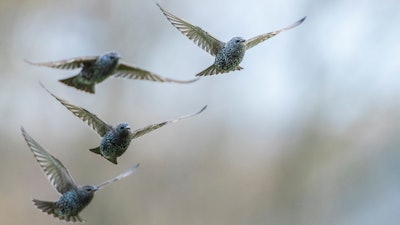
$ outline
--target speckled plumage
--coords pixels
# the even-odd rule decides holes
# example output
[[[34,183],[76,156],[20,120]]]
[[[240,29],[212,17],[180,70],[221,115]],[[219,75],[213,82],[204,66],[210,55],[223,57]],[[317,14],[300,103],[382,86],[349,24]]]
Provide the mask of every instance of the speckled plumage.
[[[98,148],[90,149],[93,152],[101,155],[107,159],[117,165],[117,158],[121,156],[126,151],[129,146],[131,141],[130,134],[131,134],[129,125],[126,123],[119,123],[115,128],[111,129],[105,134],[101,140],[100,146]]]
[[[214,65],[219,69],[225,71],[230,71],[235,70],[242,60],[244,56],[246,48],[244,43],[246,43],[244,39],[239,37],[235,37],[226,43],[224,45],[221,49],[216,55]]]
[[[133,79],[146,80],[161,82],[190,83],[196,81],[197,79],[182,81],[160,76],[151,72],[135,67],[119,61],[121,57],[115,52],[111,52],[98,56],[79,57],[52,62],[40,63],[33,63],[27,60],[24,61],[34,65],[62,69],[74,69],[81,68],[81,71],[75,76],[60,80],[64,84],[89,93],[95,93],[95,85],[102,82],[110,76]]]
[[[243,59],[244,55],[247,50],[264,41],[282,32],[293,28],[301,24],[306,18],[305,17],[288,27],[275,31],[256,36],[247,40],[240,37],[235,37],[226,43],[219,40],[201,28],[193,25],[167,11],[158,4],[157,5],[173,26],[174,26],[183,34],[204,50],[211,54],[215,59],[214,63],[210,66],[196,75],[197,76],[203,76],[226,73],[232,71],[244,69],[239,65]]]
[[[27,143],[34,155],[36,159],[52,184],[61,195],[61,197],[55,202],[45,201],[33,199],[35,205],[44,212],[54,216],[55,217],[68,222],[83,222],[83,219],[78,215],[92,200],[96,191],[111,183],[126,177],[135,172],[139,165],[138,164],[121,174],[96,186],[89,185],[79,186],[76,185],[65,166],[56,158],[49,153],[42,147],[21,127],[22,133]]]
[[[130,126],[126,122],[121,123],[114,127],[108,124],[102,120],[94,114],[83,108],[74,105],[58,97],[52,93],[42,85],[43,88],[55,98],[70,111],[84,122],[85,122],[100,135],[102,139],[99,146],[95,148],[89,149],[91,151],[95,153],[100,155],[112,163],[117,164],[117,158],[119,157],[126,151],[130,144],[131,140],[162,127],[167,124],[177,122],[181,120],[189,118],[198,114],[205,110],[206,106],[203,107],[200,111],[190,114],[182,116],[176,119],[171,120],[149,125],[131,132]]]

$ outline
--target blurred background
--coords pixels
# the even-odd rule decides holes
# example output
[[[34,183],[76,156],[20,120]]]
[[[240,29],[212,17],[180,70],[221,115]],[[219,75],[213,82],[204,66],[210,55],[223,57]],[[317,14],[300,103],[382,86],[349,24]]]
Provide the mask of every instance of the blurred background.
[[[305,16],[306,20],[301,26],[280,34],[248,51],[241,65],[245,70],[216,76],[205,77],[192,84],[173,84],[110,78],[96,86],[96,95],[87,94],[61,84],[58,80],[74,75],[79,71],[67,71],[33,66],[24,62],[24,58],[38,63],[82,56],[98,55],[110,51],[118,51],[125,62],[167,77],[179,79],[189,79],[213,63],[213,57],[195,45],[170,24],[153,1],[136,0],[130,1],[77,1],[24,0],[26,1],[0,1],[1,58],[0,109],[1,126],[0,131],[0,174],[2,181],[0,188],[0,224],[65,224],[39,211],[33,205],[30,199],[57,200],[58,194],[46,178],[20,134],[22,124],[30,135],[66,166],[78,184],[97,184],[118,174],[137,162],[142,163],[137,173],[98,192],[92,202],[80,215],[90,224],[107,224],[192,225],[215,224],[221,225],[258,224],[289,225],[398,224],[400,200],[400,67],[398,55],[400,51],[400,2],[395,0],[337,1],[302,0],[297,1],[247,0],[157,1],[167,10],[206,30],[222,41],[238,36],[248,38],[285,27]],[[54,93],[72,103],[87,109],[113,125],[126,121],[135,129],[199,110],[205,104],[208,109],[196,117],[167,126],[134,140],[116,166],[87,150],[100,144],[99,136],[67,110],[39,86],[39,80]]]

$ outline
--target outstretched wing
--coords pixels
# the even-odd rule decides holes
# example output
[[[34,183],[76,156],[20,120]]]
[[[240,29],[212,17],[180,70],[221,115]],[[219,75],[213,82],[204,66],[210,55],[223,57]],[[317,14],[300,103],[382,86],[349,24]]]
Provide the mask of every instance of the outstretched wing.
[[[21,127],[22,134],[31,150],[33,152],[34,156],[51,183],[56,189],[60,193],[62,194],[76,187],[74,182],[68,171],[62,163],[56,158],[49,153],[41,146],[25,131],[23,127]]]
[[[95,187],[98,189],[100,189],[109,184],[113,182],[115,182],[130,175],[135,172],[137,168],[138,168],[140,164],[139,163],[137,164],[121,174],[115,177],[100,184]]]
[[[164,9],[157,3],[157,5],[170,22],[174,26],[183,34],[185,35],[196,44],[204,50],[214,56],[219,52],[224,44],[225,43],[214,37],[210,34],[199,27],[195,26],[176,16],[170,13]]]
[[[161,82],[165,82],[186,83],[190,83],[198,80],[198,78],[189,80],[177,80],[161,76],[142,69],[128,65],[129,64],[120,63],[113,75],[113,76],[117,77],[133,79],[145,80]]]
[[[295,27],[296,27],[302,23],[306,18],[305,16],[304,18],[303,18],[291,25],[282,29],[268,33],[256,36],[247,40],[246,41],[245,46],[246,44],[246,50],[251,48],[260,43],[284,31],[286,31]]]
[[[112,126],[109,125],[103,121],[98,117],[94,114],[83,108],[74,105],[69,103],[66,101],[58,97],[49,91],[44,85],[40,83],[43,88],[50,94],[55,98],[70,111],[84,122],[85,122],[93,129],[102,137],[105,135],[108,130],[112,129]]]
[[[90,56],[86,57],[82,57],[72,58],[64,60],[50,62],[38,63],[34,63],[26,59],[25,60],[27,63],[38,66],[43,66],[52,68],[63,69],[74,69],[81,68],[86,65],[90,65],[90,64],[94,63],[97,58],[97,56]]]
[[[177,122],[181,120],[189,118],[199,114],[205,110],[207,106],[206,104],[200,111],[190,114],[183,116],[173,120],[167,121],[161,123],[155,124],[150,125],[140,129],[134,131],[131,135],[131,139],[137,138],[145,134],[162,127],[163,126],[167,124]]]

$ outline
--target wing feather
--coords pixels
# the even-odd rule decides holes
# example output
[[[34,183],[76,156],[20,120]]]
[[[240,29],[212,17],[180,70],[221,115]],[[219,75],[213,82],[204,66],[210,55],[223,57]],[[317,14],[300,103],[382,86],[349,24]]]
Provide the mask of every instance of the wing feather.
[[[27,143],[34,155],[34,156],[51,183],[56,189],[60,193],[62,194],[77,187],[73,180],[65,166],[56,158],[49,153],[38,143],[25,131],[23,127],[21,127],[22,133]]]
[[[157,5],[173,26],[177,28],[181,33],[185,35],[197,45],[201,48],[209,53],[214,57],[220,51],[224,44],[224,43],[213,36],[199,27],[195,26],[184,20],[178,17],[167,11],[163,8],[157,3]]]
[[[93,63],[94,63],[97,58],[97,56],[89,56],[87,57],[83,57],[73,58],[62,60],[50,62],[39,63],[35,63],[25,59],[25,63],[26,62],[33,65],[40,66],[51,67],[49,68],[65,69],[70,70],[84,67],[85,65],[89,65]]]
[[[305,17],[303,18],[291,25],[282,29],[271,32],[264,34],[259,35],[254,37],[247,40],[246,41],[245,46],[246,44],[246,50],[251,48],[264,41],[275,36],[281,32],[289,30],[298,26],[307,18]]]
[[[114,73],[113,76],[120,78],[136,79],[140,80],[144,80],[160,82],[166,82],[185,83],[189,83],[199,80],[196,78],[197,79],[185,80],[177,80],[165,77],[158,75],[146,70],[141,69],[137,67],[134,67],[124,63],[120,63],[117,69]]]
[[[177,122],[181,120],[189,118],[199,114],[205,110],[207,106],[204,106],[200,111],[186,115],[180,117],[173,120],[171,120],[155,124],[149,125],[140,129],[135,130],[131,135],[131,139],[134,139],[139,137],[145,134],[155,130],[162,127],[167,124]]]
[[[112,128],[113,127],[109,125],[103,121],[98,117],[96,115],[81,107],[76,106],[60,98],[49,91],[44,85],[40,83],[43,88],[51,95],[55,98],[70,111],[76,116],[86,123],[102,137]]]
[[[138,168],[140,164],[138,162],[137,164],[126,171],[113,178],[106,181],[96,186],[97,189],[100,189],[109,184],[115,182],[124,178],[130,175],[135,172],[137,168]]]

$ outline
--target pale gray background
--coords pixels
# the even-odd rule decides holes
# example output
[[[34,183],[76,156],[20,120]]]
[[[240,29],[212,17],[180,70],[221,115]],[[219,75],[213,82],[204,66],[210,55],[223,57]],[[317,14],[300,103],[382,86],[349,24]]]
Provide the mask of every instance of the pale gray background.
[[[244,224],[305,225],[398,224],[400,203],[400,60],[400,2],[396,0],[336,1],[302,0],[297,1],[243,0],[159,1],[167,10],[203,28],[225,42],[234,36],[250,37],[284,27],[307,15],[307,19],[301,26],[277,36],[248,51],[242,63],[243,71],[205,78],[189,85],[167,84],[111,78],[96,87],[97,95],[90,95],[65,86],[56,80],[74,75],[77,71],[66,71],[31,66],[23,62],[24,58],[37,62],[42,62],[81,56],[101,54],[113,50],[121,53],[124,61],[165,76],[180,79],[190,79],[213,62],[213,58],[182,35],[167,21],[153,1],[79,1],[0,1],[0,72],[2,80],[0,87],[1,148],[0,167],[1,185],[0,224],[65,224],[37,210],[32,204],[31,199],[55,200],[58,196],[42,172],[22,138],[19,130],[21,125],[40,143],[66,165],[78,184],[97,184],[119,173],[138,161],[142,164],[137,173],[98,192],[92,203],[81,214],[88,224],[199,225],[240,225]],[[135,140],[116,166],[91,153],[86,149],[97,146],[100,140],[97,134],[69,112],[39,86],[39,79],[56,94],[75,104],[85,107],[111,124],[125,121],[135,128],[177,117],[197,110],[207,103],[208,109],[197,117],[168,126]]]

